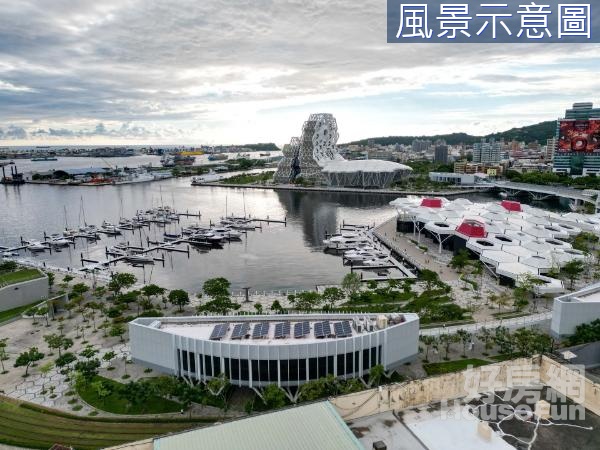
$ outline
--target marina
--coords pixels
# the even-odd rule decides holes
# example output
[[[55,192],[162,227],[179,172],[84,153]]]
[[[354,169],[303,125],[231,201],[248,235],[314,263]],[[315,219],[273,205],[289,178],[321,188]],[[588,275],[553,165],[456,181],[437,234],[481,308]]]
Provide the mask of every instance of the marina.
[[[279,291],[313,289],[317,286],[339,284],[345,275],[354,269],[344,264],[340,255],[324,252],[323,240],[345,223],[378,223],[394,216],[395,212],[389,204],[391,197],[372,194],[358,196],[341,193],[317,193],[277,192],[270,190],[236,190],[214,187],[195,189],[189,185],[190,178],[181,178],[140,185],[104,186],[98,189],[63,189],[57,186],[46,186],[43,191],[32,185],[3,188],[6,212],[1,219],[3,253],[19,253],[11,257],[37,265],[75,270],[99,266],[94,275],[98,277],[108,277],[111,271],[133,272],[141,282],[153,282],[169,288],[182,288],[194,292],[199,290],[204,279],[223,276],[230,280],[235,291],[248,287],[253,291]],[[13,247],[22,247],[20,238],[38,240],[45,247],[52,234],[62,235],[67,224],[78,232],[65,239],[73,242],[68,245],[31,253],[25,249],[14,251]],[[189,242],[191,235],[185,233],[196,227],[210,229],[228,236],[217,248],[203,239],[195,239],[194,245]],[[147,217],[145,221],[132,220],[141,212],[158,208],[162,205],[172,206],[179,220]],[[121,252],[125,249],[115,249],[120,244],[126,244],[131,253],[143,251],[148,260],[127,262]],[[223,219],[236,222],[228,226],[220,223]],[[250,223],[239,222],[245,217]],[[80,212],[82,202],[85,215]],[[373,269],[369,276],[377,276]]]
[[[317,191],[302,192],[287,190],[255,189],[248,190],[205,186],[200,189],[190,186],[190,178],[161,180],[151,184],[104,186],[100,189],[67,189],[50,186],[42,192],[28,185],[4,188],[8,214],[2,218],[2,255],[26,262],[88,272],[108,277],[112,271],[131,271],[143,282],[154,282],[170,288],[181,288],[197,291],[205,278],[225,275],[236,291],[247,287],[257,291],[300,290],[339,284],[346,273],[355,272],[365,281],[413,278],[427,264],[406,251],[411,245],[397,246],[380,227],[397,216],[397,209],[388,203],[397,197],[389,194]],[[350,230],[360,234],[363,241],[329,249],[326,240]],[[489,201],[491,197],[477,194],[468,197],[476,201]]]

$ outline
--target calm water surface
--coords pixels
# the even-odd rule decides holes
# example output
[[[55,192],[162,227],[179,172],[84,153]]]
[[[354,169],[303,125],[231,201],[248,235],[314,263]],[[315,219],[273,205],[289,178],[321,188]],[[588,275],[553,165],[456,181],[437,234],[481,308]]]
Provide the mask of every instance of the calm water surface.
[[[264,224],[263,229],[248,233],[242,241],[227,243],[223,249],[200,252],[192,247],[189,255],[178,253],[166,253],[166,263],[138,268],[119,263],[115,269],[133,272],[140,278],[172,288],[184,288],[194,292],[199,290],[204,280],[220,275],[230,279],[234,288],[249,287],[259,290],[311,288],[319,284],[339,283],[349,269],[343,266],[341,258],[323,252],[322,242],[327,231],[334,231],[344,220],[348,223],[372,224],[394,216],[395,210],[387,204],[395,197],[387,195],[360,195],[354,194],[279,192],[267,190],[191,187],[189,177],[156,182],[117,186],[82,187],[37,185],[1,186],[0,245],[17,245],[21,236],[25,239],[42,239],[44,230],[48,234],[61,231],[65,226],[76,227],[84,223],[100,225],[104,219],[114,223],[121,217],[132,217],[137,210],[165,204],[173,206],[180,211],[201,212],[202,218],[183,218],[179,224],[167,226],[166,231],[175,232],[192,221],[207,224],[224,216],[225,212],[242,215],[246,213],[261,218],[287,219],[287,224]],[[148,238],[160,240],[165,229],[154,226],[149,230],[123,231],[123,236],[116,238],[105,236],[95,245],[78,238],[76,248],[66,248],[59,252],[44,252],[34,257],[62,267],[81,267],[80,253],[92,259],[103,260],[105,247],[123,240],[138,244]],[[23,256],[32,257],[27,251]]]

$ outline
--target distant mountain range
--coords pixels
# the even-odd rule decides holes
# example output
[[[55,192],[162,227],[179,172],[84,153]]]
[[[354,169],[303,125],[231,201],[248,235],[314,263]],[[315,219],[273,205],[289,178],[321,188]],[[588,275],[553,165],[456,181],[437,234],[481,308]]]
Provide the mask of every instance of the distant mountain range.
[[[416,139],[428,139],[432,141],[440,140],[445,140],[448,145],[452,145],[465,144],[470,145],[481,140],[483,138],[510,141],[514,140],[519,141],[532,142],[537,140],[541,144],[545,144],[547,139],[554,137],[556,132],[557,121],[546,121],[536,124],[518,128],[514,128],[507,131],[491,134],[484,136],[475,136],[465,133],[457,133],[429,136],[398,136],[380,137],[365,139],[348,143],[347,145],[366,145],[369,141],[379,145],[392,145],[397,144],[410,145]]]

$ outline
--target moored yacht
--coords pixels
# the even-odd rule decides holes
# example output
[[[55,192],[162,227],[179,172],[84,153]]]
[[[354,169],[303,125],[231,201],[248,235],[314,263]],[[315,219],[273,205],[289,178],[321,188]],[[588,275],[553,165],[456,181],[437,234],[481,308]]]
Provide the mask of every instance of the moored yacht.
[[[34,252],[41,252],[46,251],[47,247],[37,240],[27,240],[29,241],[25,241],[26,247],[29,251]]]

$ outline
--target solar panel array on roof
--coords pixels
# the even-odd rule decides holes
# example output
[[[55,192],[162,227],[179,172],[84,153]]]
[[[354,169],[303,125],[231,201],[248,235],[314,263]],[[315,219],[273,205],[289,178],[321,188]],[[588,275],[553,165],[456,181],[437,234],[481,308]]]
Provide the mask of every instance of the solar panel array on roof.
[[[248,333],[251,326],[247,323],[243,323],[241,324],[236,324],[234,327],[232,334],[231,339],[241,339],[245,337]]]
[[[295,324],[294,327],[294,338],[300,338],[310,333],[310,325],[309,321],[303,321],[305,322],[300,322]]]
[[[223,338],[227,332],[228,328],[228,325],[224,323],[223,323],[215,325],[212,331],[210,336],[210,340],[219,340]]]
[[[336,337],[341,338],[348,337],[352,336],[351,325],[350,327],[350,322],[346,321],[342,322],[338,322],[334,323],[334,330]]]
[[[288,337],[290,334],[291,328],[291,324],[288,322],[284,322],[280,323],[275,324],[275,336],[274,334],[275,339],[279,339]]]
[[[324,322],[319,322],[315,323],[315,338],[322,338],[327,337],[331,335],[331,327],[329,321],[322,321]]]
[[[254,327],[253,331],[252,338],[262,338],[268,335],[270,326],[270,322],[260,322],[262,323],[257,323]]]

